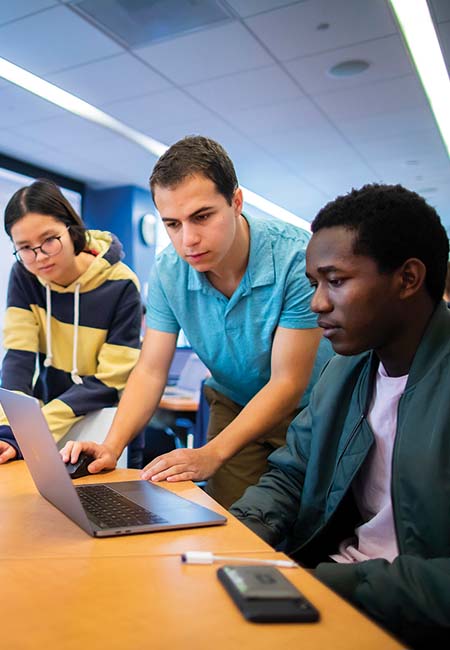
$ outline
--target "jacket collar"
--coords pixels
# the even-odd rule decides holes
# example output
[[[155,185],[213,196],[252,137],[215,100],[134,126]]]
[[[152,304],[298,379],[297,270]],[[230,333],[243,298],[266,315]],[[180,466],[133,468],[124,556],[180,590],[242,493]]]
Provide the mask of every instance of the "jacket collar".
[[[423,378],[430,369],[450,354],[450,310],[445,302],[441,301],[437,306],[430,319],[414,356],[408,375],[408,380],[405,388],[405,392]],[[379,360],[375,352],[371,351],[368,356],[367,375],[369,395],[371,396]]]
[[[415,384],[434,366],[442,361],[450,352],[450,311],[445,302],[441,301],[437,306],[431,317],[418,348],[415,355],[410,369],[408,381],[405,390]]]
[[[423,378],[430,369],[450,354],[450,311],[445,302],[441,300],[433,313],[418,347],[408,374],[408,379],[405,392]],[[373,350],[358,356],[359,363],[364,363],[363,373],[360,377],[361,381],[358,400],[361,413],[367,414],[371,402],[377,369],[379,364],[379,358]]]

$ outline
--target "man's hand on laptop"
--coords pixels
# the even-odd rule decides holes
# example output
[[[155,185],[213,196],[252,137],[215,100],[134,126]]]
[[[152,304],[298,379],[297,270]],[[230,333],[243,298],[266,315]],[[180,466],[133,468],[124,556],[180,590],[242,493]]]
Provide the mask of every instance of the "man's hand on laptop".
[[[177,449],[168,453],[159,456],[152,460],[142,471],[141,478],[145,480],[150,480],[154,482],[165,480],[172,482],[189,480],[194,481],[204,480],[212,476],[222,463],[207,445],[198,449]]]
[[[96,459],[87,467],[90,473],[94,474],[106,469],[115,469],[117,461],[117,455],[106,445],[88,441],[78,442],[80,441],[69,441],[60,451],[62,458],[65,463],[76,463],[81,452],[88,454]]]
[[[13,446],[8,443],[4,441],[0,441],[0,465],[5,463],[16,458],[17,454],[16,450]]]

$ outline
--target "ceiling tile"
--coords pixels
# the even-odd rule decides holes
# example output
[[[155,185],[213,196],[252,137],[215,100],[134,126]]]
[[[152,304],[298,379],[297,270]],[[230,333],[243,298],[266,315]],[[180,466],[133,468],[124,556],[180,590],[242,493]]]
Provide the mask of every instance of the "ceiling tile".
[[[48,8],[57,4],[57,0],[14,0],[14,2],[6,1],[0,3],[0,25],[19,19],[29,14],[35,13],[43,9]]]
[[[178,124],[186,121],[199,119],[203,117],[208,118],[211,114],[198,103],[179,90],[173,89],[133,99],[115,102],[103,107],[107,112],[134,128],[143,130],[147,134],[152,135],[157,127],[172,124]]]
[[[439,24],[437,31],[441,48],[443,53],[447,68],[448,73],[450,76],[450,21]]]
[[[105,136],[101,140],[97,140],[89,146],[83,146],[83,157],[88,158],[90,162],[93,166],[98,165],[105,167],[105,161],[107,161],[107,169],[111,171],[111,186],[113,178],[119,178],[121,185],[128,184],[139,186],[149,189],[148,181],[153,167],[156,161],[156,157],[141,147],[115,134],[105,132]]]
[[[244,186],[256,192],[309,221],[321,206],[325,204],[331,197],[327,192],[313,186],[302,175],[290,171],[282,164],[270,156],[255,149],[253,155],[245,160],[240,160],[237,170],[240,183]]]
[[[351,145],[347,142],[332,125],[325,124],[319,129],[312,129],[306,128],[274,134],[269,131],[261,144],[274,155],[285,161],[293,171],[303,176],[307,176],[308,170],[315,168],[319,170],[326,166],[339,170],[345,168],[349,170],[358,168],[364,165],[364,161]]]
[[[170,124],[159,126],[153,131],[155,137],[160,141],[169,145],[173,144],[180,139],[189,135],[202,135],[213,139],[221,143],[227,151],[232,159],[244,154],[249,144],[248,139],[214,115],[190,120],[182,121],[176,124]]]
[[[166,80],[130,54],[126,53],[66,70],[52,75],[47,75],[47,80],[89,102],[96,106],[100,106],[106,103],[135,96],[143,95],[168,88],[170,84]]]
[[[336,167],[326,164],[322,166],[313,166],[305,171],[304,177],[312,184],[321,189],[328,194],[328,200],[332,200],[337,197],[345,194],[349,192],[353,189],[358,189],[366,184],[376,182],[380,180],[373,171],[362,165],[348,169],[336,170]]]
[[[323,124],[328,123],[326,119],[309,98],[303,98],[299,99],[237,111],[231,110],[227,112],[227,121],[233,124],[238,129],[251,137],[256,136],[265,137],[268,131],[268,125],[270,125],[270,133],[275,134],[303,128],[314,129],[321,128]]]
[[[311,94],[323,93],[372,83],[382,80],[413,73],[413,69],[400,37],[396,34],[387,37],[370,41],[352,46],[292,60],[285,64],[286,68],[295,78],[306,93]],[[350,60],[360,60],[367,61],[371,66],[362,73],[347,77],[334,77],[329,72],[330,68],[339,63]]]
[[[448,0],[429,0],[431,5],[433,14],[435,18],[438,22],[449,21],[450,19],[450,4]]]
[[[70,113],[64,112],[60,116],[50,120],[43,120],[38,122],[20,125],[15,127],[15,131],[24,136],[28,135],[38,141],[44,143],[49,143],[55,148],[68,150],[72,149],[80,151],[84,147],[105,137],[109,132],[107,129]]]
[[[128,48],[143,47],[153,43],[174,38],[180,35],[202,29],[206,29],[231,20],[230,13],[221,1],[213,0],[71,0],[71,4],[76,5],[77,10],[90,17],[99,28],[113,34]]]
[[[186,87],[189,92],[210,108],[225,116],[231,110],[241,110],[275,103],[300,97],[302,94],[286,73],[277,66],[272,66],[256,70],[248,71]]]
[[[403,161],[382,161],[375,164],[379,177],[382,182],[394,183],[399,183],[410,189],[418,191],[419,186],[422,190],[430,187],[449,188],[448,179],[449,166],[448,162],[440,165],[423,161],[418,161],[418,165],[412,166],[408,165]]]
[[[43,142],[36,141],[31,137],[21,135],[10,129],[0,129],[0,153],[31,162],[38,160],[40,155],[44,154],[46,148],[49,148]],[[26,156],[24,156],[24,152],[26,152]]]
[[[448,157],[437,129],[431,129],[386,138],[380,137],[358,142],[358,149],[364,156],[370,159],[374,166],[381,161],[393,161],[420,160],[425,157],[433,156],[435,160],[444,162]]]
[[[136,54],[149,63],[176,83],[182,85],[193,83],[253,68],[270,65],[273,61],[264,49],[250,33],[240,24],[236,22],[230,24],[201,31],[147,47],[135,50]]]
[[[4,127],[13,126],[25,123],[31,123],[54,116],[65,115],[66,111],[47,101],[15,85],[9,83],[5,86],[0,88],[0,124]]]
[[[435,128],[435,123],[434,118],[427,104],[420,107],[383,113],[379,113],[374,115],[364,115],[350,119],[341,119],[339,122],[339,129],[353,144],[357,144],[361,140],[377,139],[380,137],[388,137],[410,133],[429,128],[430,129]]]
[[[271,10],[296,3],[288,0],[227,0],[227,4],[231,6],[241,17],[246,17]],[[299,0],[302,2],[306,0]]]
[[[48,169],[90,184],[92,178],[101,179],[105,181],[109,176],[111,184],[115,184],[119,178],[114,178],[108,169],[97,161],[93,162],[85,155],[80,155],[79,151],[69,150],[59,150],[48,147],[44,154],[40,156],[40,164]]]
[[[314,2],[303,2],[246,19],[246,23],[257,36],[262,39],[279,60],[286,60],[309,54],[321,52],[388,35],[397,31],[385,0],[372,0],[366,3],[359,0],[314,0]],[[320,27],[328,24],[328,29]]]
[[[18,65],[38,75],[49,73],[97,59],[115,54],[124,51],[119,46],[65,6],[57,6],[6,25],[0,28],[0,50],[1,56]]]
[[[37,143],[30,137],[24,137],[14,130],[10,130],[7,132],[0,130],[0,151],[29,163],[61,174],[65,174],[73,177],[80,181],[86,181],[89,183],[93,177],[98,175],[102,171],[101,166],[94,167],[88,159],[81,158],[74,153],[72,149],[61,151],[48,144]],[[26,156],[23,155],[23,151],[26,151]]]
[[[299,177],[284,171],[281,175],[270,168],[266,170],[265,182],[259,192],[264,196],[269,197],[274,202],[304,219],[311,222],[319,210],[334,196],[329,193],[326,187],[324,191],[320,188],[314,187],[304,176],[300,181]]]
[[[398,111],[427,106],[427,101],[419,81],[414,75],[406,75],[406,76],[349,89],[315,96],[315,101],[334,122],[338,122],[342,120],[351,120],[383,113],[389,114]]]

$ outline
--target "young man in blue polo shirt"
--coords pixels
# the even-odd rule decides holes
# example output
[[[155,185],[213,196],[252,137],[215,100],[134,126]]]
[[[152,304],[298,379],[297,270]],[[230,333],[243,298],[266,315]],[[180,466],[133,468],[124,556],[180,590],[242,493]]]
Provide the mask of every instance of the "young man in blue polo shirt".
[[[153,197],[172,243],[159,256],[152,270],[148,291],[147,328],[140,359],[128,382],[116,417],[104,444],[88,446],[97,459],[89,468],[92,473],[114,465],[123,448],[154,414],[165,386],[179,331],[183,329],[193,348],[211,372],[206,391],[211,410],[208,443],[200,449],[181,449],[157,457],[143,470],[143,478],[154,481],[209,480],[207,489],[212,496],[227,507],[265,472],[267,456],[276,448],[284,444],[287,427],[300,408],[307,404],[310,386],[332,351],[325,340],[319,347],[321,335],[309,306],[312,292],[305,277],[305,248],[310,236],[303,230],[272,218],[252,218],[242,214],[243,199],[232,162],[219,144],[205,137],[187,137],[171,147],[156,164],[150,182]],[[65,453],[77,458],[79,445],[70,446]]]

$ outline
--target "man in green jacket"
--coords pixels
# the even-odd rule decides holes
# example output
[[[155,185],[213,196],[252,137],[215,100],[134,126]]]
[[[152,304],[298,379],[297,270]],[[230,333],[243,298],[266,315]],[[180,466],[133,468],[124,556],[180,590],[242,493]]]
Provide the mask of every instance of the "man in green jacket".
[[[310,307],[319,315],[319,324],[338,355],[327,364],[312,394],[309,405],[293,422],[288,432],[287,445],[269,456],[270,469],[230,510],[272,546],[284,541],[287,553],[314,570],[317,577],[413,647],[450,647],[450,318],[450,312],[442,300],[449,252],[448,238],[436,212],[420,196],[399,186],[368,185],[336,200],[323,208],[312,223],[313,236],[307,250],[307,275],[315,291]]]

